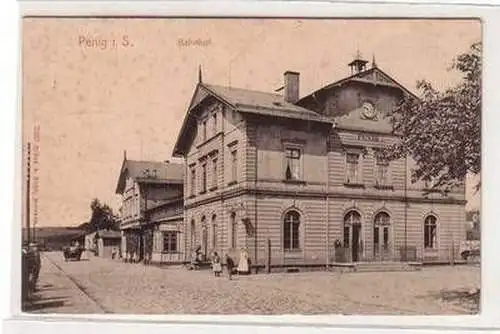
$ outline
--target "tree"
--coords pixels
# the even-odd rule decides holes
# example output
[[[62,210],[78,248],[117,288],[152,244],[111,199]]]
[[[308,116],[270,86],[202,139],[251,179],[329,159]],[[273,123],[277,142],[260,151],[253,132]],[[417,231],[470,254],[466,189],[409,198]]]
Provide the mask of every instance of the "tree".
[[[462,75],[462,81],[455,86],[440,92],[433,87],[430,82],[422,80],[417,83],[417,89],[420,94],[420,99],[407,95],[402,99],[390,117],[393,125],[394,133],[400,136],[401,140],[384,151],[385,156],[392,160],[409,155],[416,161],[416,168],[412,172],[412,182],[420,180],[429,182],[429,189],[445,192],[462,183],[468,173],[476,174],[480,173],[480,162],[481,100],[481,55],[482,47],[479,41],[470,46],[468,52],[459,55],[452,63],[451,70],[459,71]],[[475,189],[479,189],[481,184],[477,184]]]
[[[118,230],[119,228],[116,216],[113,213],[111,208],[107,204],[103,204],[96,198],[91,201],[90,207],[92,212],[90,221],[88,225],[88,231],[93,232],[98,230],[105,229]]]

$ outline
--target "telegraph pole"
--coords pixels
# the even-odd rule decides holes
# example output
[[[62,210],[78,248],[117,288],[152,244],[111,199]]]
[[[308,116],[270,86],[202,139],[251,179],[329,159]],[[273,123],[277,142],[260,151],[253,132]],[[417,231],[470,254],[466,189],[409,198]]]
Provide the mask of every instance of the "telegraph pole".
[[[31,154],[31,144],[29,141],[27,144],[27,168],[26,189],[26,193],[25,191],[26,197],[26,236],[28,243],[31,241],[30,214],[30,176],[31,168],[30,164]]]

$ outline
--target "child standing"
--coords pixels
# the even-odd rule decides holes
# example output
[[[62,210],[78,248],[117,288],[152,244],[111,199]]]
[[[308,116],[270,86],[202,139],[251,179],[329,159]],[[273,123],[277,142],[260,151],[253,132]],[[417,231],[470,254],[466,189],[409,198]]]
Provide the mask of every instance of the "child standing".
[[[219,277],[222,270],[221,260],[217,252],[214,252],[213,258],[212,261],[212,269],[216,277]]]

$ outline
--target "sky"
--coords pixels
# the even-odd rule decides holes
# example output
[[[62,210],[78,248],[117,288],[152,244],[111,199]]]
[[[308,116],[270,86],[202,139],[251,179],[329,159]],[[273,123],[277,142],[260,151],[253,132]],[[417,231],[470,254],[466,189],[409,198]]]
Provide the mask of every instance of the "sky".
[[[479,20],[366,20],[226,19],[157,19],[51,18],[25,18],[22,24],[22,95],[23,139],[38,144],[39,158],[31,163],[36,165],[36,190],[32,190],[32,207],[35,206],[37,226],[75,226],[90,219],[90,201],[96,197],[118,210],[120,199],[115,190],[125,149],[129,159],[170,160],[174,144],[198,79],[198,67],[202,68],[203,82],[271,92],[283,85],[283,73],[287,70],[300,72],[300,96],[305,95],[320,87],[349,75],[348,65],[358,50],[369,61],[374,55],[378,66],[414,93],[417,80],[426,79],[441,89],[457,83],[460,76],[448,70],[453,58],[482,37]],[[479,208],[479,194],[472,190],[479,177],[467,179],[467,208]]]

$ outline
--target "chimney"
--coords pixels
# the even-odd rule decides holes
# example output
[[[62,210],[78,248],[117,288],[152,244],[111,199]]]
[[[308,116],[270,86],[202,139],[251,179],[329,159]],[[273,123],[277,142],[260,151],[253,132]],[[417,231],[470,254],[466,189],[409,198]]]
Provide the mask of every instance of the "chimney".
[[[284,100],[287,102],[292,103],[296,103],[299,99],[299,79],[300,73],[297,72],[287,71],[284,74]]]

